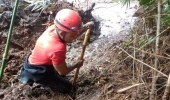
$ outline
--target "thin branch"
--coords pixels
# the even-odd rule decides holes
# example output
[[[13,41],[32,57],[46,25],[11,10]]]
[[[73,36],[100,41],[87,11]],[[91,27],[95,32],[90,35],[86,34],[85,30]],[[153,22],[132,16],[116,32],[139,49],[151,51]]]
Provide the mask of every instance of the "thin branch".
[[[152,7],[154,8],[141,15],[138,17],[142,17],[147,14],[155,10],[157,7]],[[162,1],[160,5],[162,5],[166,2],[168,1],[164,0],[163,3]]]
[[[158,34],[160,35],[156,36],[146,43],[139,48],[139,50],[151,43],[153,41],[159,36],[167,30],[169,28],[167,28],[160,33]],[[131,56],[128,56],[121,61],[119,63],[115,64],[115,66],[112,66],[114,67],[122,63],[124,61],[130,57]],[[107,71],[109,71],[113,68],[111,66],[111,68]],[[113,46],[108,47],[111,48]],[[138,52],[138,50],[135,51]]]
[[[155,55],[157,54],[150,53],[146,51],[138,49],[138,48],[135,48],[131,46],[129,47],[132,48],[137,49],[137,50],[143,52],[141,53],[146,53],[153,56],[160,57],[166,59],[170,59],[170,57],[166,57],[159,55]]]
[[[137,32],[135,32],[133,45],[134,47],[134,48],[136,48],[136,42]],[[133,60],[133,78],[134,80],[135,68],[135,60]],[[135,59],[137,57],[135,56],[136,54],[136,49],[135,49],[134,50],[133,55]]]
[[[158,70],[147,64],[135,58],[125,51],[125,50],[121,48],[119,48],[129,56],[127,57],[130,57],[141,63],[142,63],[152,69],[156,71],[167,78],[168,78],[168,76],[162,72]]]
[[[162,96],[162,100],[167,100],[169,95],[170,89],[170,73],[169,76],[166,86],[163,97]]]
[[[139,83],[141,84],[135,84],[122,89],[120,89],[116,92],[118,93],[121,93],[126,91],[134,87],[145,84],[143,83]]]

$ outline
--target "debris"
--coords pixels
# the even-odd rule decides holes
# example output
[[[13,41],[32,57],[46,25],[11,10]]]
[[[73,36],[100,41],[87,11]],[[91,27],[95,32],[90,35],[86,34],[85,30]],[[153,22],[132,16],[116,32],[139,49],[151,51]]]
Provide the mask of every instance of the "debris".
[[[141,84],[135,84],[122,89],[120,89],[116,92],[118,93],[121,93],[126,91],[134,87],[145,84],[143,83],[139,83]]]
[[[137,11],[133,14],[133,17],[138,17],[144,13],[144,7],[142,6],[140,6]]]

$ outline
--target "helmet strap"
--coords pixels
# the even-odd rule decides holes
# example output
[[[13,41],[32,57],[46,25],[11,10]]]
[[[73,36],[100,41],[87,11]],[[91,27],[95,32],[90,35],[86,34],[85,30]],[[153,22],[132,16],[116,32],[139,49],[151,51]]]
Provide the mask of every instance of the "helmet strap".
[[[63,34],[63,39],[65,42],[65,37],[67,33],[65,31]]]
[[[56,28],[56,33],[60,40],[64,43],[65,43],[64,39],[66,35],[66,34],[65,32],[62,39],[58,32],[58,28]]]

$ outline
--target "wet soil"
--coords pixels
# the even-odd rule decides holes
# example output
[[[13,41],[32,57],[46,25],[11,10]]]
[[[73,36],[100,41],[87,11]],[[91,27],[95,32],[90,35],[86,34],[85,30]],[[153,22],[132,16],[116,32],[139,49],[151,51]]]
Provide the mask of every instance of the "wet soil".
[[[119,51],[117,47],[128,37],[123,35],[124,38],[120,38],[121,35],[115,36],[116,39],[110,37],[106,37],[98,38],[99,34],[97,27],[99,23],[95,19],[91,14],[84,13],[84,10],[75,8],[72,4],[68,3],[64,3],[56,4],[50,7],[45,11],[37,18],[40,12],[35,12],[37,11],[30,12],[30,10],[22,10],[25,6],[25,2],[20,2],[19,5],[13,30],[10,42],[9,51],[2,80],[0,86],[0,99],[7,100],[48,100],[46,99],[53,100],[74,100],[72,99],[81,100],[106,100],[104,99],[111,100],[126,100],[127,97],[134,98],[138,94],[132,89],[124,93],[120,94],[116,92],[119,88],[131,85],[126,81],[133,76],[129,74],[131,69],[123,63],[116,65],[120,60],[122,52]],[[85,59],[84,66],[80,70],[79,78],[77,82],[76,91],[73,91],[75,95],[68,95],[62,94],[56,91],[52,91],[49,87],[44,87],[40,84],[35,83],[30,85],[30,84],[23,85],[19,82],[17,78],[24,61],[25,57],[30,50],[33,49],[36,40],[48,26],[52,24],[55,15],[61,8],[70,8],[78,11],[82,18],[84,23],[92,20],[95,22],[95,26],[92,31],[86,50],[84,58]],[[4,52],[10,21],[13,5],[14,0],[9,0],[4,2],[7,6],[0,14],[1,19],[0,22],[0,57],[1,59]],[[85,35],[82,35],[81,37],[71,44],[67,44],[67,62],[71,64],[73,62],[77,59],[80,54],[82,42]],[[72,82],[75,71],[72,71],[66,78]],[[0,63],[3,61],[0,59]]]

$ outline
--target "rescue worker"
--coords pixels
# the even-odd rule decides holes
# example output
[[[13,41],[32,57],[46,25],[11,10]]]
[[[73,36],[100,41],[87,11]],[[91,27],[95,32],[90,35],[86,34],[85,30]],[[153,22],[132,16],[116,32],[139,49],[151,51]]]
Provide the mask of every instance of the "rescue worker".
[[[77,62],[73,65],[69,65],[65,62],[66,56],[66,43],[69,43],[78,38],[83,32],[87,30],[88,27],[93,25],[94,23],[93,22],[89,22],[82,26],[82,22],[80,17],[77,12],[70,9],[61,9],[56,15],[54,21],[54,25],[53,25],[46,29],[44,33],[40,36],[36,42],[34,49],[28,54],[25,60],[23,67],[21,68],[21,72],[18,79],[24,84],[32,82],[33,83],[34,82],[49,86],[53,89],[60,91],[58,92],[67,93],[71,91],[72,85],[69,81],[62,77],[62,75],[66,75],[70,72],[77,68],[81,67],[83,64],[83,60],[77,60]]]

